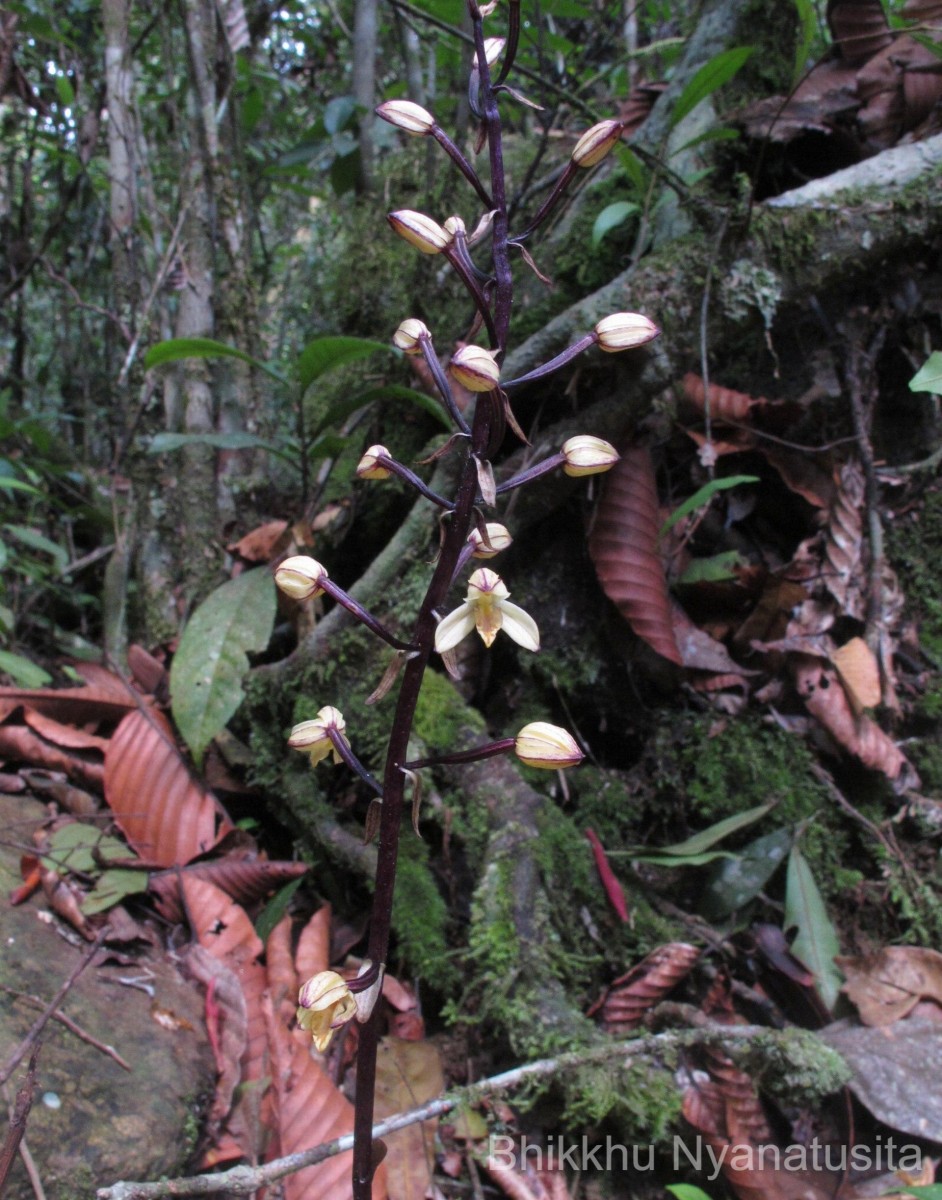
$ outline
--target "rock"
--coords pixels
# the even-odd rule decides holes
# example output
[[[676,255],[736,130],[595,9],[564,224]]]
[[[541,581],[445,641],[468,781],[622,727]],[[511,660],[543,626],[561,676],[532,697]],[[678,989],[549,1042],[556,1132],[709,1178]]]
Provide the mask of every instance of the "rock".
[[[109,965],[103,952],[85,970],[64,999],[61,1010],[97,1040],[114,1048],[133,1068],[129,1071],[53,1019],[44,1027],[34,1100],[24,1136],[49,1200],[90,1200],[96,1188],[121,1179],[152,1179],[182,1172],[194,1151],[203,1114],[213,1094],[215,1067],[205,1031],[203,996],[154,951],[131,965]],[[6,844],[0,846],[0,976],[6,986],[50,1000],[87,949],[87,942],[74,947],[59,931],[67,928],[54,917],[50,923],[40,918],[47,908],[41,894],[15,909],[6,898],[19,881],[19,852],[12,843],[26,844],[45,813],[42,805],[26,797],[0,795],[0,828],[5,830]],[[0,993],[0,1063],[6,1063],[40,1012],[7,993]],[[8,1178],[5,1200],[33,1200],[34,1195],[19,1155]],[[154,996],[118,982],[127,977],[145,978]],[[6,1084],[10,1098],[25,1076],[26,1059]]]

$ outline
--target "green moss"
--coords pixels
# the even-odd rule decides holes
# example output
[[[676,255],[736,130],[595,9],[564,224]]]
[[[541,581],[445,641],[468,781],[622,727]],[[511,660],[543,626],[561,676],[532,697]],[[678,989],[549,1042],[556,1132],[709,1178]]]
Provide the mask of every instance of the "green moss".
[[[749,1043],[744,1054],[736,1054],[738,1064],[753,1079],[760,1090],[784,1101],[791,1107],[812,1106],[823,1097],[839,1091],[853,1075],[841,1056],[809,1031],[797,1028],[758,1034]]]
[[[430,754],[439,754],[454,750],[462,744],[462,736],[467,734],[469,729],[483,735],[486,729],[484,721],[471,706],[467,704],[447,678],[432,671],[427,671],[423,679],[416,710],[414,729],[416,734],[422,741]]]
[[[449,992],[457,984],[457,973],[450,951],[447,908],[429,868],[427,846],[410,832],[404,832],[401,841],[392,915],[393,927],[396,938],[396,952],[409,972],[416,974],[429,983],[438,992]]]

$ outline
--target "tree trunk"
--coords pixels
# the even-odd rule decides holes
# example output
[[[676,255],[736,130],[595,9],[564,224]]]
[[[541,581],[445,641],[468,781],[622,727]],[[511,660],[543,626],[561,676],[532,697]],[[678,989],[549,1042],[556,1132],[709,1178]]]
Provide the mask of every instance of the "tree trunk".
[[[354,94],[357,101],[365,110],[361,116],[359,128],[360,154],[360,171],[357,191],[364,195],[372,189],[373,163],[373,144],[372,140],[373,110],[375,99],[375,69],[378,25],[377,0],[356,0],[353,46],[353,76]]]

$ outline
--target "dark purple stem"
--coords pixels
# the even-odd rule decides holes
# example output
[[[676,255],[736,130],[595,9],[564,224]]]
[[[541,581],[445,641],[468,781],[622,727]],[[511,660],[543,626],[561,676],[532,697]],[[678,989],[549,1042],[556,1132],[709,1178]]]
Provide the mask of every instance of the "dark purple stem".
[[[585,335],[550,361],[541,365],[524,375],[506,382],[502,381],[502,386],[505,390],[509,390],[544,377],[560,369],[580,355],[587,349],[598,341],[597,333],[593,332]]]
[[[325,731],[335,750],[346,765],[361,779],[379,795],[382,796],[382,788],[374,777],[363,765],[354,753],[339,730],[329,725]]]
[[[436,354],[432,342],[423,337],[419,343],[426,363],[431,373],[449,413],[462,433],[470,435],[470,428],[458,408],[454,400],[449,383]]]
[[[562,466],[566,461],[566,457],[562,452],[558,453],[498,485],[496,492],[500,495],[526,484]]]
[[[398,639],[388,630],[367,610],[325,575],[321,579],[319,583],[320,588],[350,612],[356,619],[384,641],[397,650],[408,651],[414,649],[411,645]]]
[[[463,751],[408,762],[403,765],[405,769],[414,770],[436,765],[458,765],[494,757],[513,749],[515,742],[515,738],[506,738],[483,746]]]
[[[492,199],[483,185],[473,168],[459,149],[443,129],[436,124],[431,129],[431,135],[443,148],[476,192],[489,212],[494,207]]]
[[[423,496],[439,507],[449,512],[453,510],[453,504],[433,491],[413,472],[403,464],[385,455],[381,455],[377,457],[377,465],[392,472],[408,483]]]

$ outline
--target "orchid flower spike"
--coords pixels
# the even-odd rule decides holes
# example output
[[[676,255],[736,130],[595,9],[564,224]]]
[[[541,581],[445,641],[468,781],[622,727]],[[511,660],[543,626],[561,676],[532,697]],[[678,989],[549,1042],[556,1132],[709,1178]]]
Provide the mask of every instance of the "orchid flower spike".
[[[487,647],[491,646],[498,631],[502,629],[519,645],[534,652],[540,649],[539,630],[534,620],[524,610],[508,601],[509,592],[499,575],[487,568],[480,568],[471,575],[465,602],[438,623],[435,638],[435,649],[440,653],[451,650],[476,629]]]

